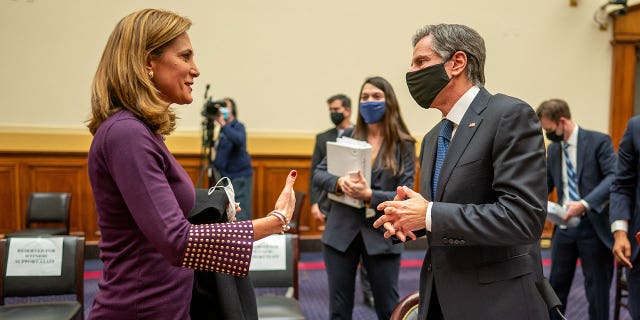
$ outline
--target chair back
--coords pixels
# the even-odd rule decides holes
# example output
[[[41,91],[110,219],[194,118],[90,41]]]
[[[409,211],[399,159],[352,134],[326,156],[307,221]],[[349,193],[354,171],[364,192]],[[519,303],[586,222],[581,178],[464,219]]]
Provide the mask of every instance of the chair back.
[[[415,291],[408,295],[399,302],[394,309],[391,315],[390,320],[417,320],[418,318],[419,292],[420,291]]]
[[[285,239],[286,247],[285,251],[286,255],[285,270],[268,270],[250,269],[250,277],[255,288],[293,288],[293,297],[298,300],[298,262],[299,258],[298,239],[298,235],[296,234],[287,233],[284,235]]]
[[[26,227],[29,229],[32,223],[57,223],[64,224],[67,235],[69,232],[69,224],[71,193],[53,192],[32,192],[29,196],[26,217]]]
[[[23,239],[36,239],[31,237],[14,237],[0,240],[0,271],[1,275],[0,282],[0,305],[4,305],[4,297],[16,297],[39,296],[53,295],[75,294],[78,301],[82,307],[84,300],[84,247],[85,241],[83,237],[67,236],[43,236],[37,238],[52,238],[63,237],[63,242],[62,263],[60,276],[6,276],[7,271],[8,253],[14,240]]]

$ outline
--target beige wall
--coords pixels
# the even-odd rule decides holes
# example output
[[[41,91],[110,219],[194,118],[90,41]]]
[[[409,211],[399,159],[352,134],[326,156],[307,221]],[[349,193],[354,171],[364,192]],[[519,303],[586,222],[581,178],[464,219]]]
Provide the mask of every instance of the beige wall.
[[[180,1],[158,0],[153,2],[154,7],[169,9],[192,18],[194,24],[190,33],[201,75],[194,86],[194,104],[177,108],[181,120],[176,135],[188,139],[184,149],[198,151],[202,103],[206,83],[211,83],[213,97],[232,96],[238,103],[240,120],[246,124],[250,138],[250,149],[262,150],[261,139],[287,137],[309,141],[298,145],[305,151],[315,133],[330,126],[325,101],[333,93],[343,92],[355,99],[364,78],[373,75],[385,76],[393,85],[399,98],[403,115],[413,135],[420,138],[441,116],[436,110],[425,111],[419,108],[409,95],[404,79],[412,51],[410,39],[416,29],[423,24],[445,22],[468,24],[485,36],[488,54],[486,69],[487,87],[493,93],[502,92],[521,98],[535,107],[543,100],[553,97],[563,98],[569,102],[577,122],[584,127],[607,132],[611,71],[610,31],[599,31],[592,19],[593,13],[603,1],[580,0],[577,7],[569,7],[569,0],[510,1],[494,0],[427,1],[423,0],[384,1],[279,1]],[[47,0],[0,0],[0,150],[25,147],[25,137],[46,137],[50,140],[37,148],[84,149],[90,140],[82,122],[88,117],[91,80],[107,37],[118,20],[134,10],[146,7],[142,1]],[[83,137],[72,143],[57,136]]]

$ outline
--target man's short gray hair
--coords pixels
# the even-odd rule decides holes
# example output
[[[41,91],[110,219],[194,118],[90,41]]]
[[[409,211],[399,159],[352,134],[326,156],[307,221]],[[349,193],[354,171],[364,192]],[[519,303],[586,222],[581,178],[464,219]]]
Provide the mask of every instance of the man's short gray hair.
[[[485,84],[484,67],[486,56],[486,50],[483,38],[473,29],[464,25],[452,24],[439,24],[435,25],[426,25],[418,29],[413,38],[413,46],[415,47],[418,42],[426,36],[431,35],[433,51],[441,57],[444,62],[450,59],[456,51],[463,51],[467,57],[467,77],[476,85],[481,87]]]

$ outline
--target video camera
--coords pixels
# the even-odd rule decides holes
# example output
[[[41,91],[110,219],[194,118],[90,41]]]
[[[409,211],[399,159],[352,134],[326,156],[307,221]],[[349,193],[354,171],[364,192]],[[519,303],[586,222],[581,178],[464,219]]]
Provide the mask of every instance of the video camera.
[[[210,84],[207,84],[205,90],[205,96],[204,94],[205,101],[201,114],[203,116],[210,120],[218,117],[220,113],[219,109],[222,107],[226,107],[226,100],[212,100],[212,97],[208,95],[209,90],[210,88]]]
[[[224,107],[226,107],[226,101],[222,100],[209,100],[205,102],[201,115],[210,119],[213,119],[219,116],[220,112],[219,108]]]

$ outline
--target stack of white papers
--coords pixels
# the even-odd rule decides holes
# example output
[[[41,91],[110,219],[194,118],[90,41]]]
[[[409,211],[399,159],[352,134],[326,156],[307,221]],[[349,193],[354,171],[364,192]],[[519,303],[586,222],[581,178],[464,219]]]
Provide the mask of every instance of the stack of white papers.
[[[566,211],[564,207],[554,202],[548,201],[547,212],[547,219],[557,225],[568,227],[575,227],[579,225],[581,218],[579,217],[572,217],[566,222],[563,220],[566,216]]]
[[[364,141],[354,139],[347,137],[339,137],[336,142],[327,142],[327,171],[332,174],[340,177],[360,171],[370,185],[371,177],[371,166],[372,150],[371,145]],[[344,195],[339,196],[332,193],[328,193],[328,198],[356,208],[360,208],[364,207],[364,202],[360,200]]]

